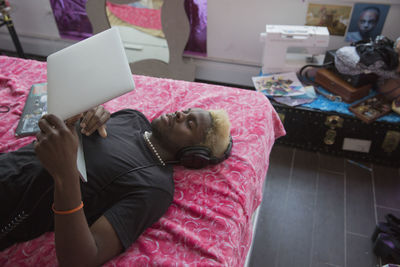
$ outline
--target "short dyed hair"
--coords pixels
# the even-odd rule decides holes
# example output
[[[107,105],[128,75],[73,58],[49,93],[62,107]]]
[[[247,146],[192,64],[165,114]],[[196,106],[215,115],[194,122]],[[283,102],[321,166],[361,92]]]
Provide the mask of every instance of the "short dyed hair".
[[[230,130],[231,124],[227,112],[221,109],[219,110],[208,110],[211,116],[212,120],[212,124],[207,133],[204,141],[201,145],[208,147],[211,151],[212,155],[216,157],[221,157],[224,153],[229,145],[230,139]]]

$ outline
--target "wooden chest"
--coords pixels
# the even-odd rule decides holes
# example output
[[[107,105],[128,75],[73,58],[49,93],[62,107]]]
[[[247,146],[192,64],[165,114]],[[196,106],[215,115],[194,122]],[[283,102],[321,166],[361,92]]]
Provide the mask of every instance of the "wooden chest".
[[[315,82],[322,86],[322,87],[336,95],[340,96],[344,102],[351,103],[368,95],[370,90],[372,86],[371,84],[366,84],[360,87],[355,87],[350,84],[342,79],[333,72],[327,69],[319,69],[316,74],[315,78]]]

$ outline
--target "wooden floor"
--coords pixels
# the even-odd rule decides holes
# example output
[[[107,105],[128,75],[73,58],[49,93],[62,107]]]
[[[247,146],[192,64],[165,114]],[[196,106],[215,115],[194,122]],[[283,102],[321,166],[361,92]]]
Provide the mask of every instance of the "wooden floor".
[[[271,154],[270,165],[264,190],[264,196],[260,211],[258,225],[256,231],[250,265],[256,267],[262,266],[327,267],[337,266],[350,267],[360,267],[379,266],[380,261],[372,252],[373,243],[370,238],[377,221],[383,221],[385,214],[390,213],[400,216],[400,173],[398,169],[369,164],[358,165],[350,162],[343,158],[339,158],[278,145],[275,145]]]

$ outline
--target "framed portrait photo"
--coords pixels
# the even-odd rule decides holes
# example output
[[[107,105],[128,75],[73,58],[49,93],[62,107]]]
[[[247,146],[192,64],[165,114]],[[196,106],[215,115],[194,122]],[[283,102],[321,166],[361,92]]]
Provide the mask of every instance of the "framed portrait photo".
[[[374,40],[376,36],[380,35],[382,31],[390,6],[390,5],[381,4],[363,3],[356,3],[354,6],[350,22],[347,33],[345,39],[346,42],[356,42],[362,40]]]

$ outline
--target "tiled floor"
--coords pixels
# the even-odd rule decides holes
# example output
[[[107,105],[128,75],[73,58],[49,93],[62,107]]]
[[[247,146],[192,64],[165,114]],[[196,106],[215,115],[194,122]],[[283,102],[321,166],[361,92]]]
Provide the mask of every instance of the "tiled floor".
[[[373,244],[370,238],[375,226],[376,222],[384,220],[384,215],[390,213],[400,216],[400,171],[397,169],[369,164],[357,165],[344,159],[282,146],[276,145],[271,153],[270,164],[264,191],[264,196],[259,216],[250,266],[255,267],[263,266],[268,267],[288,266],[305,267],[330,267],[334,266],[353,267],[366,267],[379,266],[380,260],[376,258],[372,251]]]

